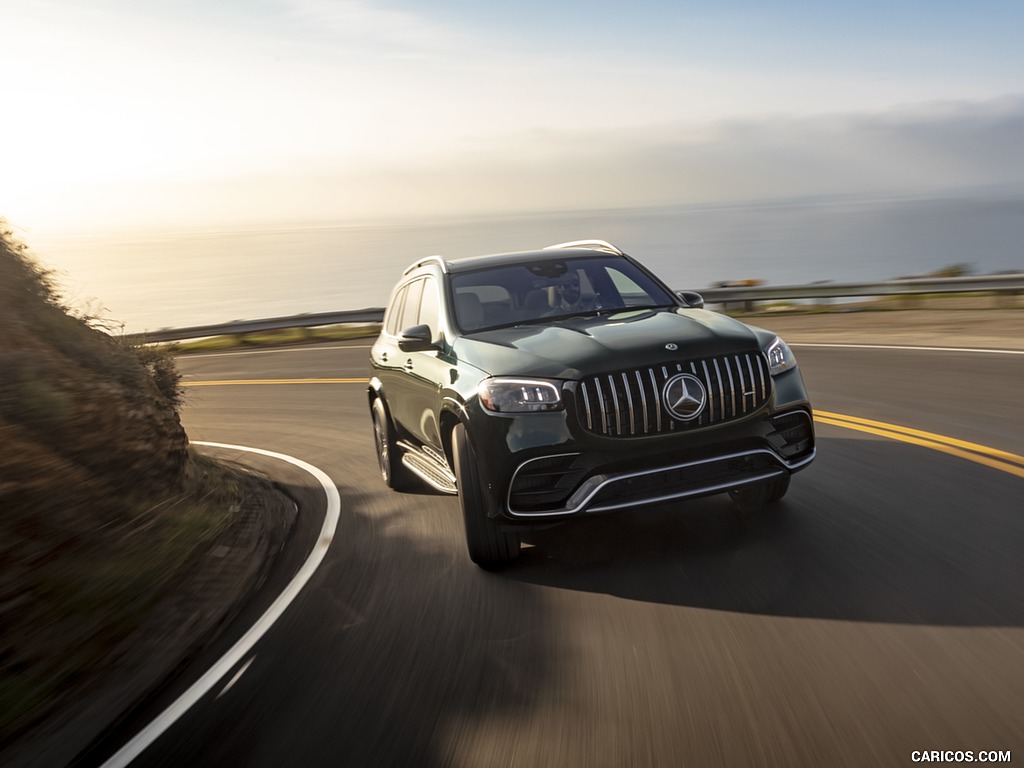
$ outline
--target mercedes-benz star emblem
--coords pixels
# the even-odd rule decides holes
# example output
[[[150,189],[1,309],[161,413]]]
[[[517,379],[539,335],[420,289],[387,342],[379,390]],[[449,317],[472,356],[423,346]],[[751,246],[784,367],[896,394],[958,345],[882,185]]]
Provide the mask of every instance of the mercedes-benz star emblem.
[[[675,418],[682,421],[689,421],[698,417],[704,409],[706,402],[706,391],[704,385],[696,376],[686,373],[680,373],[667,380],[663,388],[663,400],[666,410]]]

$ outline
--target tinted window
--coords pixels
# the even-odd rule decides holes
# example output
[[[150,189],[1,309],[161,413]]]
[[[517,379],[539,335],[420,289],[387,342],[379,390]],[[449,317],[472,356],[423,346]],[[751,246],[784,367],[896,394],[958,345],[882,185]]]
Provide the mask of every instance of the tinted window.
[[[436,281],[428,277],[424,282],[423,291],[418,320],[418,324],[425,324],[429,326],[436,336],[440,326],[439,321],[439,310],[437,288]]]
[[[420,279],[409,284],[402,309],[401,320],[399,324],[399,333],[403,330],[418,324],[418,320],[420,307],[420,302],[423,290],[424,280]]]
[[[385,319],[384,326],[385,332],[393,336],[397,335],[400,329],[399,324],[402,314],[402,309],[407,290],[407,286],[403,286],[395,295],[388,309]]]

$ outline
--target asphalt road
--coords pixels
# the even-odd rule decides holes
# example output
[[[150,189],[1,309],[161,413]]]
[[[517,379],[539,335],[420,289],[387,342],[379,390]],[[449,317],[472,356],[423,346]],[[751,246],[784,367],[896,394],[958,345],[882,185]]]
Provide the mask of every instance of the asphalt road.
[[[1024,760],[1024,477],[921,445],[825,423],[818,424],[819,454],[774,512],[740,517],[723,496],[592,519],[537,534],[517,565],[497,575],[475,568],[466,557],[457,499],[431,493],[395,494],[378,477],[363,383],[207,386],[189,388],[184,420],[191,439],[248,445],[286,453],[321,467],[336,482],[342,497],[341,522],[322,566],[283,617],[255,647],[245,671],[224,694],[219,684],[132,764],[142,766],[903,766],[920,750],[1011,751],[1014,764]],[[937,433],[1024,455],[1024,356],[795,347],[816,409]],[[368,348],[356,345],[188,357],[179,361],[187,381],[366,378]],[[295,540],[261,597],[266,604],[316,540],[323,503],[312,479],[271,460],[257,461],[305,500]],[[212,661],[216,648],[184,672],[180,683],[124,727],[139,728]],[[255,603],[233,631],[261,609]]]

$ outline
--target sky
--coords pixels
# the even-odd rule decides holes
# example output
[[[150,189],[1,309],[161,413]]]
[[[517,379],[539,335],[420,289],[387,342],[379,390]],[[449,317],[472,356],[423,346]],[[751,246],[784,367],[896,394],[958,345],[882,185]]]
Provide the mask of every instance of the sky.
[[[831,195],[937,194],[950,189],[1024,190],[1024,5],[1021,1],[697,2],[660,0],[482,3],[465,0],[75,0],[1,0],[4,37],[0,58],[5,110],[0,132],[5,157],[0,175],[0,216],[28,241],[64,233],[145,229],[257,228],[501,212],[647,206]]]

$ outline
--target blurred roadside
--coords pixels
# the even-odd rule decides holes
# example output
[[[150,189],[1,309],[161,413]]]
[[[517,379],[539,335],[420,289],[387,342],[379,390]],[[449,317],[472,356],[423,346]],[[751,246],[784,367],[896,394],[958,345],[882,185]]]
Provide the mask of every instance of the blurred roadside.
[[[762,313],[739,316],[745,322],[771,330],[791,343],[831,343],[958,347],[1024,350],[1024,309],[939,309],[923,308],[886,311],[859,311],[800,314]],[[943,305],[957,300],[943,299]]]

